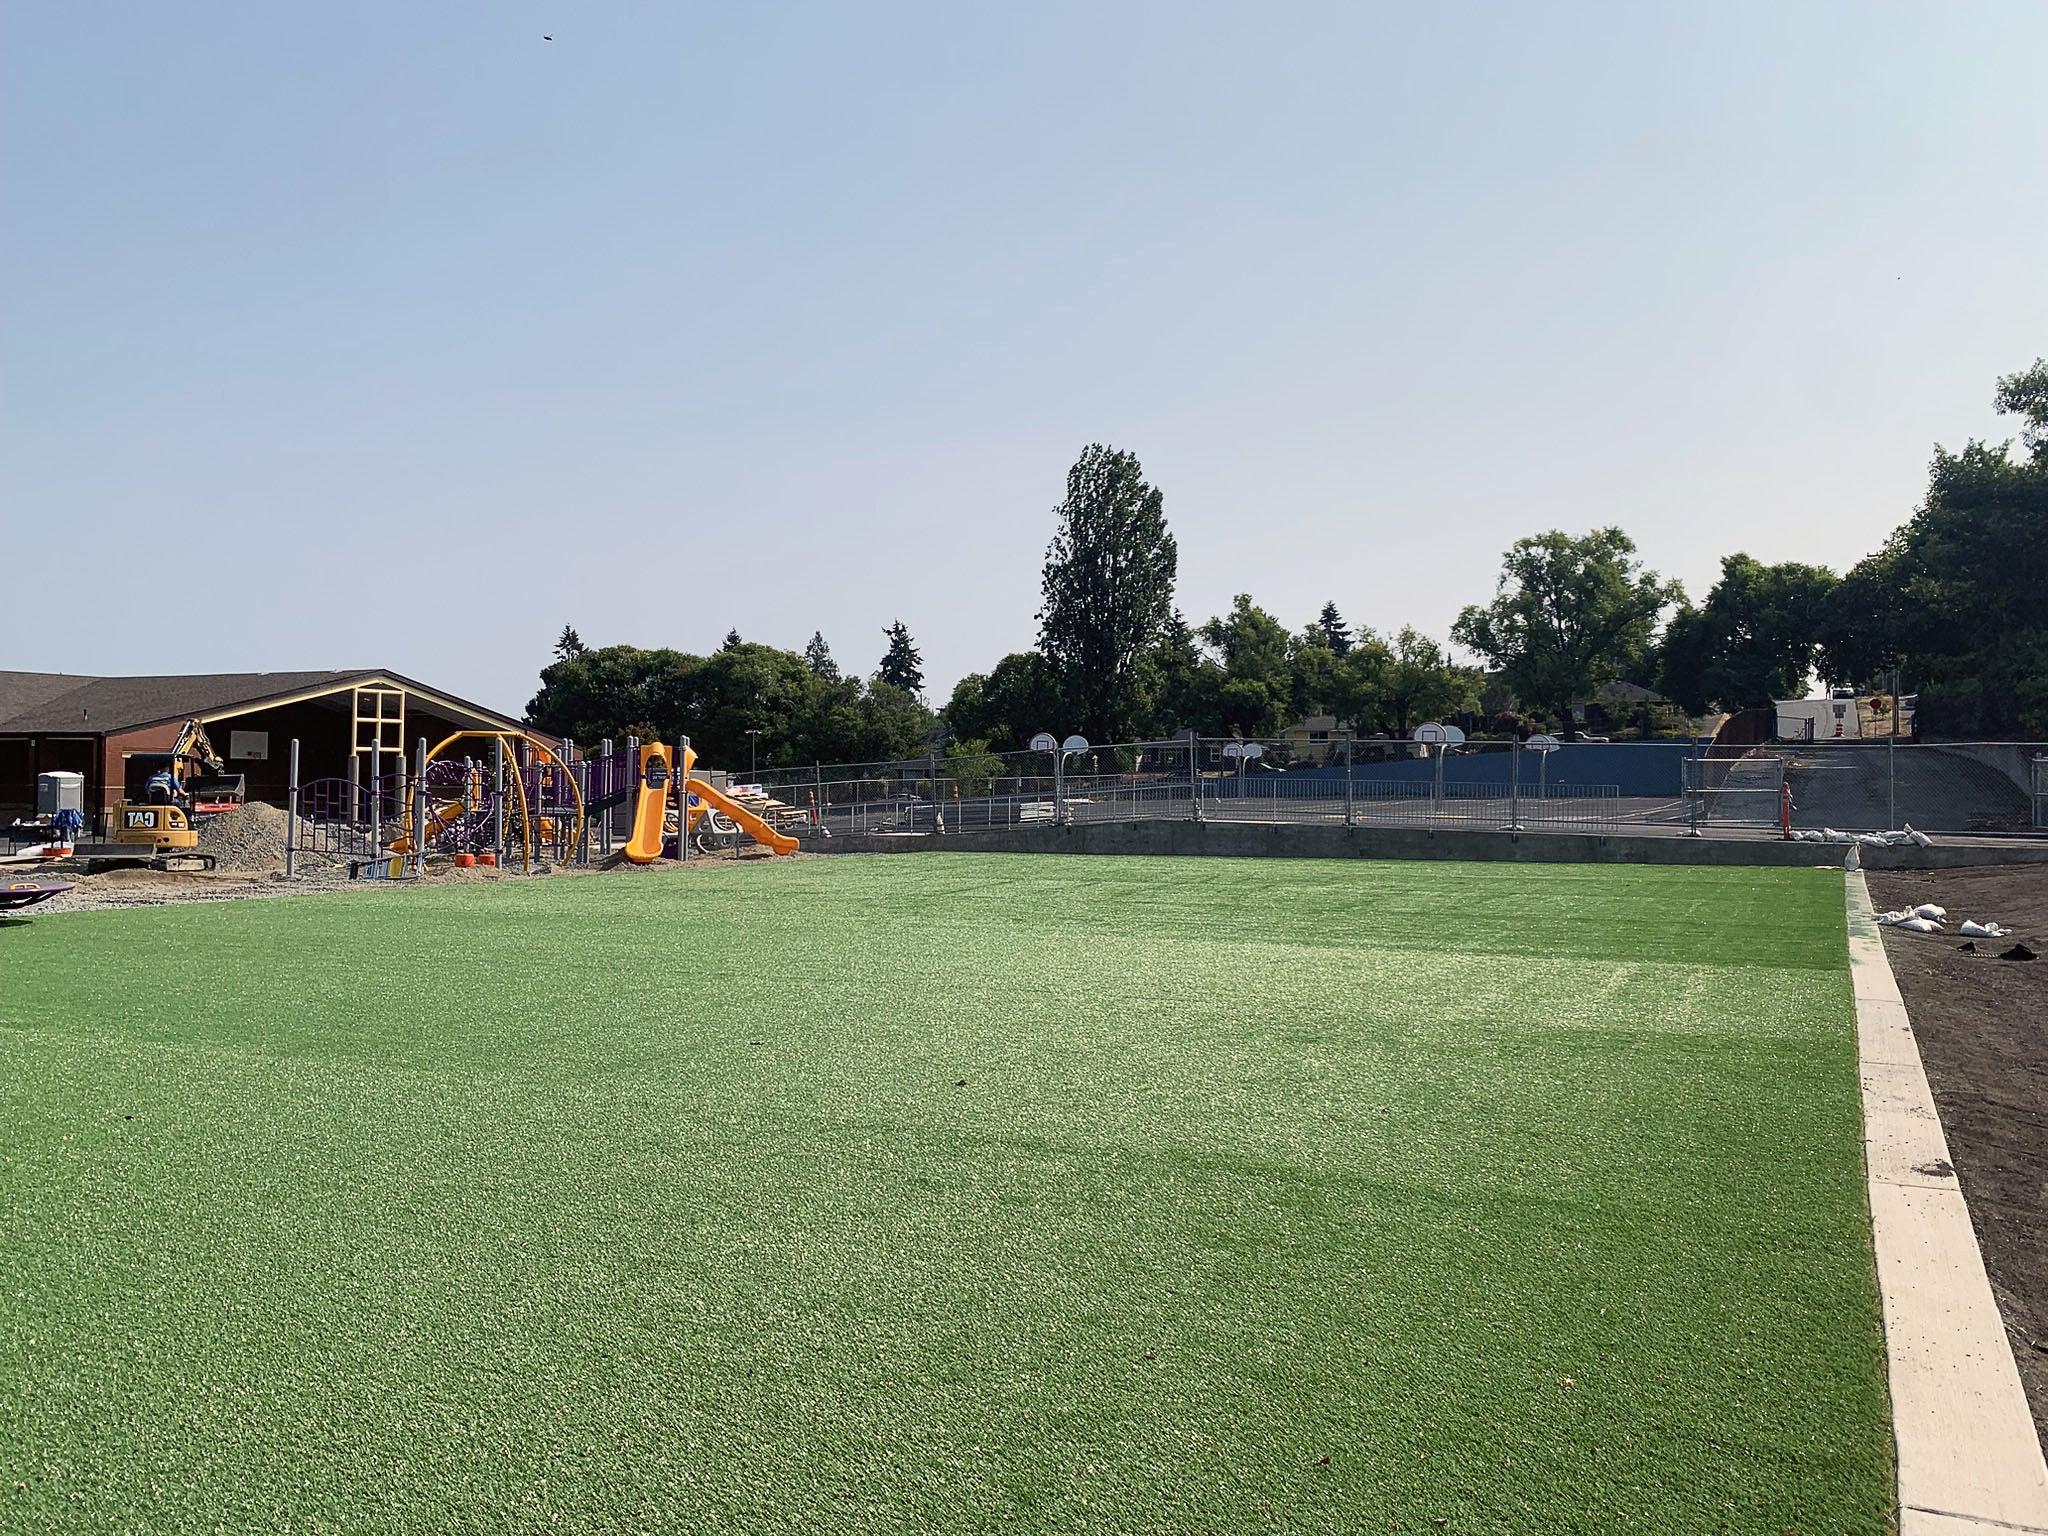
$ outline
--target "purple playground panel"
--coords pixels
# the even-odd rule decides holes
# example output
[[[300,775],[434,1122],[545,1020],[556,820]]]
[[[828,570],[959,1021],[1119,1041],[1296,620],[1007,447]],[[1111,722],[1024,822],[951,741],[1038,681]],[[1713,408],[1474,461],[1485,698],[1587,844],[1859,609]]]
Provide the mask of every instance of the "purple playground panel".
[[[74,889],[74,882],[51,879],[29,879],[0,883],[0,911],[9,911],[37,904]]]

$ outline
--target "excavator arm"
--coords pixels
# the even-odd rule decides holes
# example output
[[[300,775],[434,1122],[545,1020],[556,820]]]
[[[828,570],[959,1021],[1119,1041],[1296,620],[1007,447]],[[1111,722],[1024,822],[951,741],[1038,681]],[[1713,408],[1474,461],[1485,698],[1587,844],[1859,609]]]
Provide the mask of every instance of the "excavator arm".
[[[246,795],[245,776],[228,771],[227,765],[214,748],[202,722],[193,718],[185,723],[169,752],[170,770],[178,782],[182,795],[196,812],[203,813],[232,809],[243,805]]]

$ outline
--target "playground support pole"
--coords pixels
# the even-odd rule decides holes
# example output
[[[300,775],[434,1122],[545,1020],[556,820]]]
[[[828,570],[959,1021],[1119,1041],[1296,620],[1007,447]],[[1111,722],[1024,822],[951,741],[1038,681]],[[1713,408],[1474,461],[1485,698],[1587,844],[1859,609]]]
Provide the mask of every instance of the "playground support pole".
[[[640,743],[638,737],[630,735],[625,739],[626,765],[630,788],[626,806],[626,821],[630,832],[636,812],[638,794],[641,788],[640,775]]]
[[[1345,782],[1345,824],[1348,828],[1356,826],[1355,788],[1353,771],[1354,765],[1354,743],[1351,737],[1347,736],[1344,742]]]
[[[360,753],[352,751],[348,761],[347,770],[348,790],[347,821],[351,831],[364,818],[360,784]]]
[[[300,743],[298,737],[290,740],[288,760],[287,824],[285,834],[284,870],[287,880],[295,875],[300,796]]]
[[[423,736],[417,739],[413,774],[412,795],[411,861],[416,876],[424,874],[424,845],[426,818],[425,776],[428,742]]]
[[[612,851],[612,825],[613,807],[607,806],[602,814],[599,837],[599,849],[602,857],[609,858]],[[614,755],[614,741],[610,738],[604,738],[601,742],[601,760],[610,765]],[[607,768],[606,792],[608,798],[616,789],[615,781],[616,769],[614,765]]]
[[[372,859],[382,859],[384,851],[382,842],[381,811],[381,730],[378,739],[371,747],[369,800],[370,808],[370,846]]]
[[[505,855],[505,820],[504,799],[506,787],[505,760],[506,756],[504,738],[494,737],[492,845],[493,856],[498,867],[503,868]]]
[[[676,796],[676,858],[690,859],[690,781],[681,768],[690,755],[690,737],[683,737],[676,751],[676,769],[668,778]]]
[[[588,799],[583,793],[585,785],[584,765],[577,760],[575,739],[564,737],[562,761],[571,784],[582,798]],[[587,864],[587,826],[579,829],[579,842],[574,850],[565,848],[564,857],[580,864]]]

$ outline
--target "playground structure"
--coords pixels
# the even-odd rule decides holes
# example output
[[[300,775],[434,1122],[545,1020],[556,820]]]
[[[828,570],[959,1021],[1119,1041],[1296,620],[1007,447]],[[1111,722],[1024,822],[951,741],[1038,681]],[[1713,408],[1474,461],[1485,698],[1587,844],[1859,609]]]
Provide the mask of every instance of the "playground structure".
[[[799,840],[776,828],[767,817],[730,794],[695,776],[696,754],[687,737],[681,742],[681,770],[677,773],[670,746],[656,741],[638,746],[635,779],[636,796],[632,822],[633,831],[622,852],[633,864],[651,864],[673,848],[676,857],[687,858],[693,840],[704,852],[710,852],[709,837],[729,838],[742,834],[779,856],[797,851]]]
[[[806,815],[750,787],[721,788],[696,774],[696,754],[685,737],[678,747],[629,739],[625,747],[577,760],[572,742],[558,749],[521,732],[476,729],[453,732],[432,747],[421,737],[409,765],[384,766],[396,754],[374,749],[351,762],[349,776],[299,782],[297,741],[292,743],[285,853],[286,874],[294,873],[301,854],[347,861],[351,878],[416,879],[438,860],[460,866],[515,866],[525,873],[611,854],[614,811],[630,807],[631,835],[620,851],[630,862],[646,864],[665,856],[688,858],[692,848],[708,854],[745,837],[779,855],[796,851],[799,842],[778,820],[804,822]]]
[[[298,744],[293,742],[285,868],[292,873],[298,853],[311,853],[347,859],[354,877],[407,878],[424,874],[428,859],[445,858],[458,865],[516,863],[524,872],[577,857],[584,852],[587,822],[582,776],[564,755],[528,735],[507,731],[467,730],[454,732],[430,749],[421,738],[410,770],[383,771],[382,752],[371,752],[366,776],[352,760],[350,776],[299,783],[296,768]]]

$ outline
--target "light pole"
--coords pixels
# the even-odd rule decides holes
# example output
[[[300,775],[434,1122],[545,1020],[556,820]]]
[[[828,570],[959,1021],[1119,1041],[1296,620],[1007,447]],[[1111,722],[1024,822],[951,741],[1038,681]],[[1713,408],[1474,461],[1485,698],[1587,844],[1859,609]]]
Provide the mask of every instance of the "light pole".
[[[762,728],[749,728],[744,732],[750,737],[750,783],[758,780],[758,737],[762,732]]]

